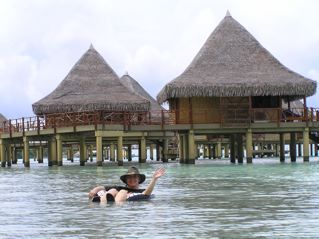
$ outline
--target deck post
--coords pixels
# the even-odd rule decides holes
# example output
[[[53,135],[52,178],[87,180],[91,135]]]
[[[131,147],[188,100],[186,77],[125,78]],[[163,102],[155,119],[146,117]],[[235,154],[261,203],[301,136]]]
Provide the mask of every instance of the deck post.
[[[160,161],[161,157],[161,148],[158,142],[156,145],[156,161]]]
[[[115,146],[113,142],[111,142],[110,147],[110,161],[115,161]]]
[[[40,142],[40,147],[39,145],[37,152],[38,150],[38,163],[43,163],[43,147]]]
[[[191,130],[188,132],[187,139],[187,146],[188,150],[187,151],[188,157],[186,159],[186,163],[189,164],[195,164],[196,149],[195,144],[194,136],[194,132],[195,131]]]
[[[184,163],[185,158],[184,153],[184,139],[183,135],[179,134],[178,133],[179,143],[179,161],[180,163]],[[205,148],[204,149],[205,151]]]
[[[80,166],[85,166],[85,163],[87,158],[86,147],[85,142],[85,138],[83,137],[81,137],[80,142]]]
[[[222,154],[221,142],[218,142],[216,146],[217,150],[216,151],[216,156],[219,160],[220,158],[221,160]]]
[[[12,164],[17,164],[18,158],[18,156],[17,151],[18,151],[16,147],[14,145],[12,148],[12,158],[13,156]]]
[[[290,135],[290,152],[291,162],[296,162],[296,134],[295,132],[291,132]]]
[[[238,159],[238,163],[243,163],[243,139],[242,134],[237,134],[237,145]]]
[[[153,160],[154,158],[153,149],[153,147],[154,149],[153,144],[150,144],[149,148],[150,152],[150,159]]]
[[[117,139],[117,158],[118,166],[123,166],[123,136],[118,136]]]
[[[60,134],[58,134],[54,137],[56,137],[56,141],[57,155],[57,164],[58,166],[62,166],[63,164],[63,160],[62,139]]]
[[[304,162],[308,162],[309,160],[309,129],[310,128],[306,127],[303,132],[303,160]]]
[[[12,153],[13,146],[9,144],[7,146],[7,157],[6,155],[7,161],[7,165],[9,168],[12,164],[12,160],[13,162],[12,157],[13,154]]]
[[[133,145],[129,144],[127,150],[127,155],[128,161],[132,161],[132,146]]]
[[[164,139],[163,142],[163,153],[162,162],[168,162],[168,139]]]
[[[298,157],[301,157],[302,156],[302,152],[301,147],[302,149],[301,144],[302,143],[298,143],[297,145],[298,149]]]
[[[67,151],[67,160],[71,161],[72,163],[74,160],[73,149],[72,145],[70,145]]]
[[[246,133],[246,159],[247,163],[252,163],[252,157],[253,159],[252,150],[252,143],[253,145],[252,138],[252,130],[249,128]]]
[[[230,137],[230,162],[232,163],[236,163],[236,154],[235,150],[236,152],[235,145],[235,134],[232,134]]]
[[[23,148],[24,166],[26,167],[30,167],[30,163],[29,148],[29,142],[28,137],[24,136],[23,138],[23,142],[24,146]]]
[[[226,143],[224,149],[225,147],[225,153],[224,157],[227,158],[229,157],[229,143]]]
[[[285,160],[285,146],[284,133],[280,133],[279,135],[280,139],[280,162],[284,162]]]
[[[103,152],[102,154],[103,149],[102,140],[102,136],[99,135],[97,131],[96,133],[96,162],[97,166],[102,166],[102,162]]]
[[[5,167],[6,165],[5,150],[4,140],[2,139],[0,139],[0,153],[1,163],[1,167]]]
[[[139,163],[146,163],[146,140],[144,136],[143,135],[140,139],[139,146],[139,153],[140,151],[139,158]]]

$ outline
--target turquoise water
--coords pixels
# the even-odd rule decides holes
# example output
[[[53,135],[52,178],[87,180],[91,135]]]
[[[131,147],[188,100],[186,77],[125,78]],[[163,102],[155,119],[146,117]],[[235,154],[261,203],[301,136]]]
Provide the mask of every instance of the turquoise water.
[[[127,203],[123,205],[103,205],[88,203],[87,192],[95,185],[107,185],[120,184],[119,176],[127,170],[128,162],[122,168],[111,164],[98,167],[91,165],[81,167],[76,164],[50,167],[33,163],[28,170],[20,163],[9,168],[0,168],[0,221],[0,238],[319,238],[319,160],[308,163],[278,163],[278,159],[257,160],[251,165],[231,165],[228,161],[200,160],[194,165],[182,165],[173,162],[166,164],[150,164],[138,165],[141,171],[146,174],[148,183],[153,171],[158,167],[164,166],[168,172],[159,180],[154,192],[156,196],[152,201]]]

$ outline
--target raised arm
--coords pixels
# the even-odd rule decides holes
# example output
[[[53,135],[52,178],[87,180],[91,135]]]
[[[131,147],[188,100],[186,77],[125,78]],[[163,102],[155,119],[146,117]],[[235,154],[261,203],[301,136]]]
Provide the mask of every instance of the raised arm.
[[[160,177],[164,175],[165,171],[165,169],[164,168],[161,168],[157,169],[154,173],[152,178],[149,184],[145,190],[143,192],[144,195],[151,195],[155,185],[157,181]]]

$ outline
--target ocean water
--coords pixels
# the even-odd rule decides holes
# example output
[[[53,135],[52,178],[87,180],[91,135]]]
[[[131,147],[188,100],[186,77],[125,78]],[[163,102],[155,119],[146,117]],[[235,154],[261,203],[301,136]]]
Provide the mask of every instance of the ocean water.
[[[96,167],[93,163],[80,168],[77,163],[66,163],[61,167],[49,167],[45,164],[32,163],[30,168],[24,168],[21,162],[9,168],[0,168],[0,238],[319,238],[319,165],[318,158],[311,158],[311,162],[303,163],[301,158],[295,163],[288,162],[281,164],[278,159],[255,159],[253,164],[233,165],[227,160],[198,160],[195,165],[182,165],[177,162],[139,164],[135,162],[127,163],[122,167],[107,163],[102,167]],[[137,165],[147,177],[146,181],[141,187],[148,183],[154,170],[159,167],[166,167],[166,175],[159,179],[154,191],[155,197],[152,201],[128,202],[121,205],[111,204],[104,205],[88,202],[87,193],[95,185],[121,185],[119,178],[131,164]]]

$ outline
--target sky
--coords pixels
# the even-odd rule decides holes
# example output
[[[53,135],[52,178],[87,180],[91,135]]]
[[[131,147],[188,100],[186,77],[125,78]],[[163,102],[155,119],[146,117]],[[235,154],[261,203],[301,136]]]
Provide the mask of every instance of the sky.
[[[256,39],[282,63],[290,69],[310,79],[319,81],[319,1],[315,0],[189,0],[26,0],[0,0],[0,80],[1,84],[0,101],[0,113],[9,119],[33,116],[32,104],[51,93],[65,77],[73,66],[92,44],[120,77],[126,72],[143,86],[154,98],[165,85],[183,72],[203,45],[206,40],[229,10],[231,15],[253,35]],[[319,89],[315,95],[307,99],[307,106],[319,108]]]

